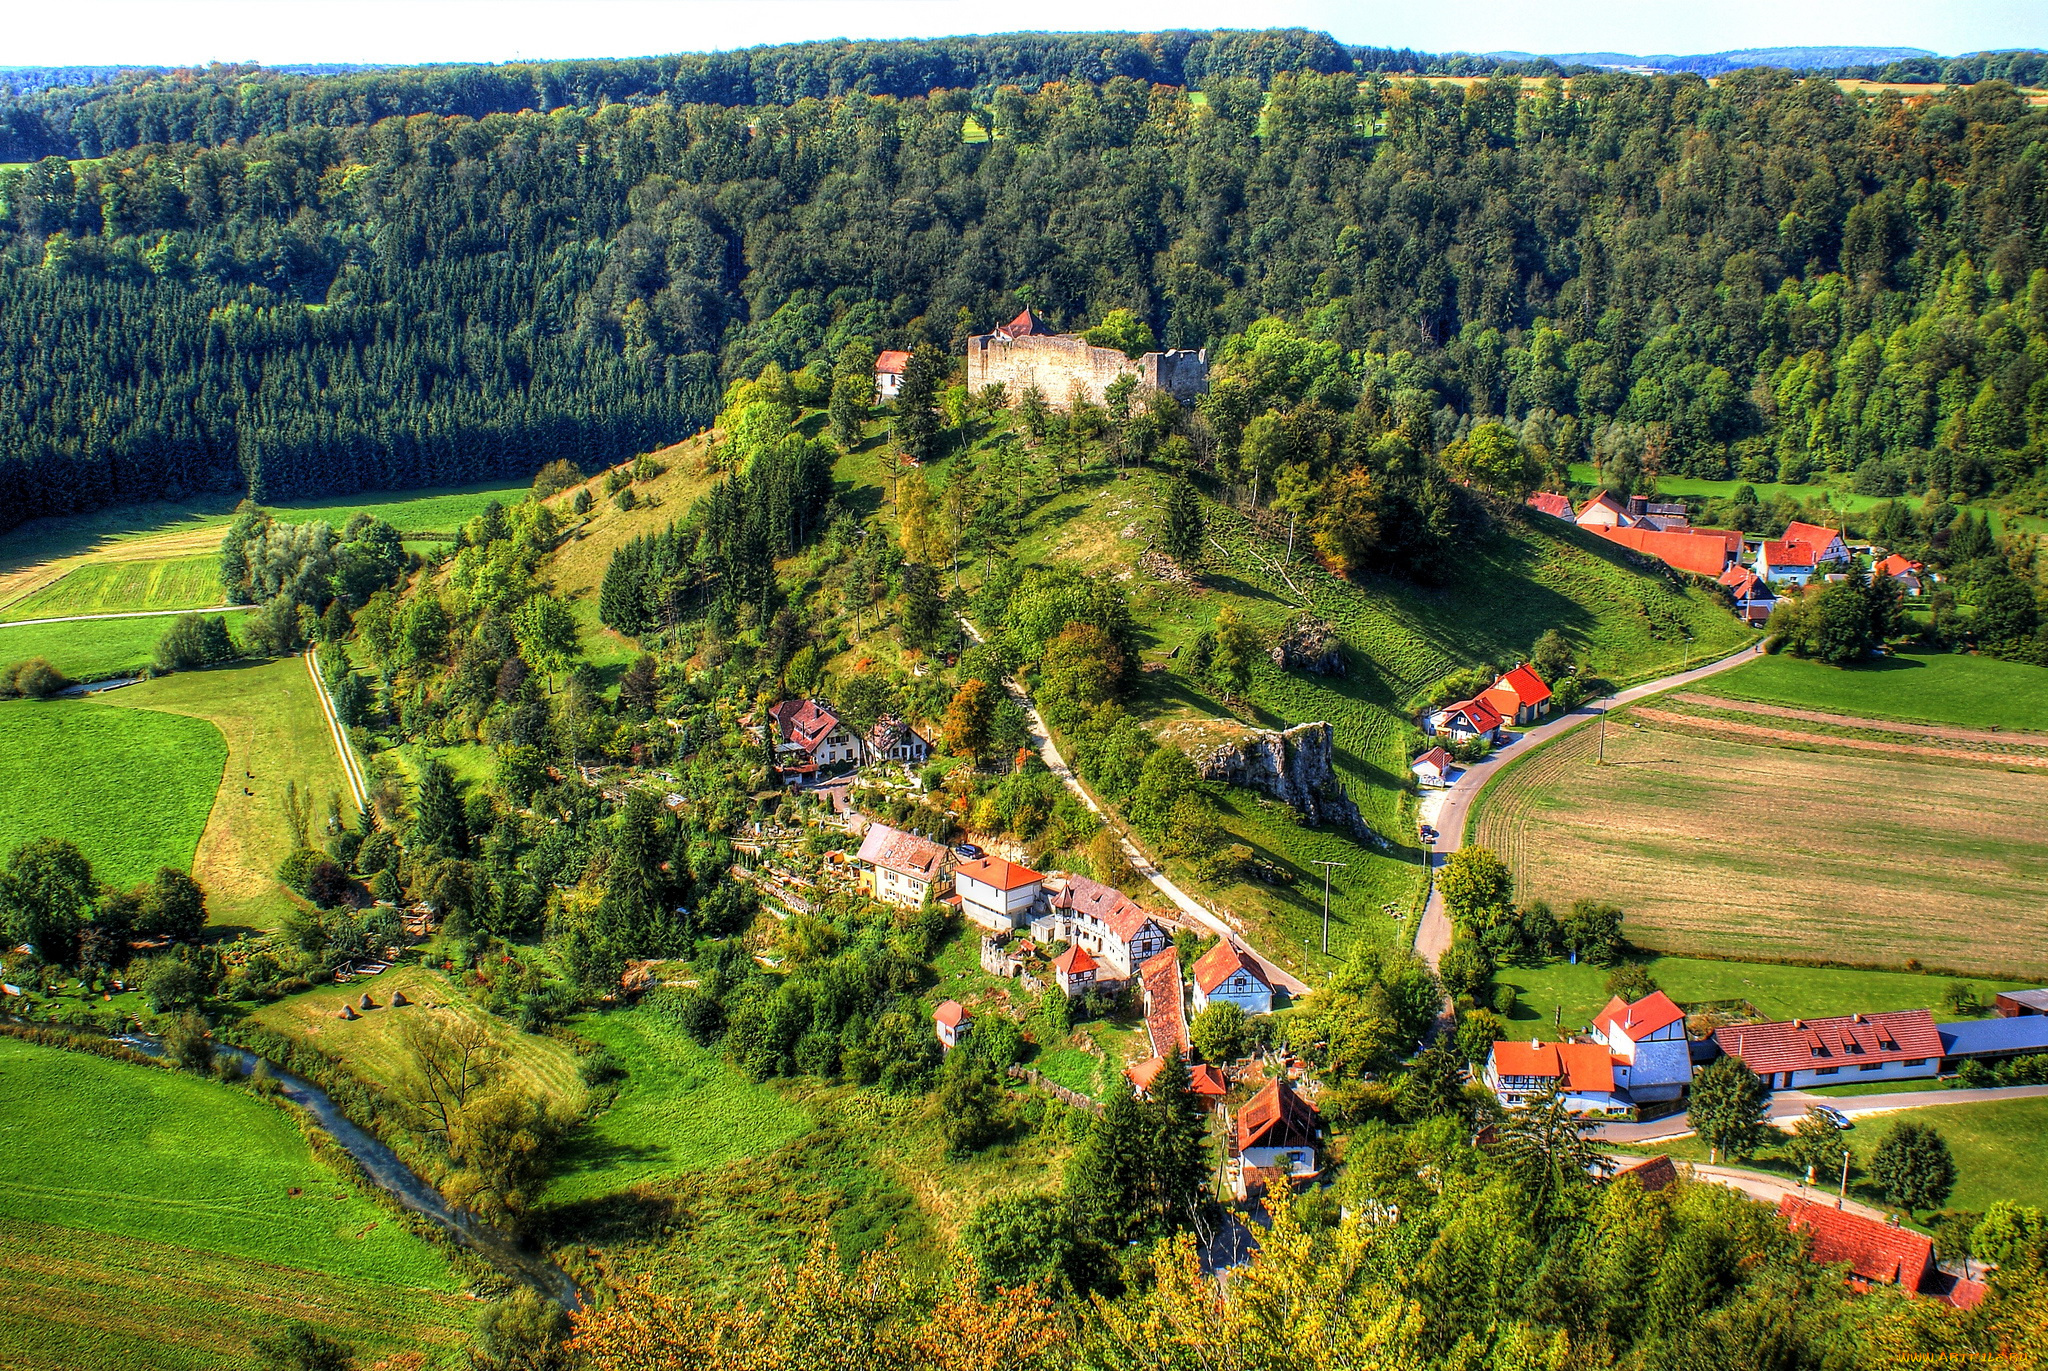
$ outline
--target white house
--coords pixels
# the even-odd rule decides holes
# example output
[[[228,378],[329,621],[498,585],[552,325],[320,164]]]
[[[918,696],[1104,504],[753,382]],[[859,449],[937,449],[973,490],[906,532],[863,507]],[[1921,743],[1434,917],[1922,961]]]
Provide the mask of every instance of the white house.
[[[1633,527],[1635,522],[1621,502],[1608,493],[1603,491],[1586,502],[1578,510],[1575,521],[1580,527],[1599,528]]]
[[[1733,1026],[1717,1030],[1713,1039],[1725,1054],[1739,1058],[1772,1089],[1796,1089],[1808,1086],[1935,1077],[1945,1048],[1929,1010],[1914,1010]]]
[[[1521,663],[1502,676],[1477,698],[1495,709],[1505,723],[1530,724],[1549,713],[1552,691],[1529,663]]]
[[[1027,923],[1040,898],[1043,877],[1040,873],[998,857],[986,856],[957,866],[954,872],[954,888],[960,899],[963,913],[985,928],[1000,931],[1015,929]]]
[[[1816,569],[1813,549],[1805,543],[1780,540],[1767,540],[1762,543],[1755,561],[1755,571],[1767,581],[1804,585],[1812,579]]]
[[[1193,1007],[1198,1014],[1212,1002],[1222,1001],[1236,1004],[1248,1014],[1268,1014],[1272,1007],[1272,990],[1258,964],[1233,942],[1225,938],[1197,961],[1193,968]]]
[[[1497,742],[1504,720],[1498,709],[1482,698],[1449,703],[1428,716],[1426,730],[1433,735],[1464,741],[1484,740]]]
[[[932,745],[916,728],[891,715],[883,715],[862,739],[863,759],[865,763],[900,762],[914,766],[921,765],[931,757]]]
[[[769,713],[781,740],[776,750],[778,767],[785,772],[811,772],[828,767],[857,763],[861,756],[861,743],[851,729],[843,724],[826,701],[814,700],[784,700],[771,707]]]
[[[910,353],[906,351],[883,351],[878,355],[875,365],[876,394],[878,399],[886,400],[895,398],[900,392],[905,370],[910,359]]]
[[[1678,1099],[1691,1082],[1692,1066],[1683,1010],[1660,990],[1632,1003],[1613,997],[1593,1023],[1590,1036],[1608,1050],[1616,1089],[1638,1104]]]
[[[945,1049],[949,1050],[959,1045],[971,1032],[973,1020],[966,1008],[955,1001],[948,999],[937,1006],[933,1015],[937,1037]]]
[[[1617,1092],[1612,1059],[1607,1048],[1597,1043],[1545,1042],[1533,1039],[1528,1042],[1494,1042],[1482,1078],[1504,1106],[1515,1107],[1557,1085],[1567,1108],[1574,1113],[1627,1110],[1631,1103]]]
[[[950,849],[877,822],[869,826],[856,858],[861,871],[861,885],[877,900],[904,906],[920,906],[928,894],[936,897],[950,889],[952,860]]]
[[[1848,563],[1850,556],[1840,530],[1793,520],[1788,525],[1782,536],[1782,541],[1803,544],[1811,549],[1816,564]]]
[[[1411,767],[1421,785],[1432,788],[1447,788],[1452,782],[1452,773],[1455,766],[1454,759],[1440,745],[1430,749],[1417,758]]]
[[[1158,917],[1116,890],[1081,876],[1066,876],[1048,895],[1045,911],[1032,922],[1033,935],[1045,941],[1062,940],[1088,947],[1106,968],[1109,978],[1128,980],[1145,961],[1167,946],[1170,937]]]
[[[1239,1110],[1230,1134],[1230,1164],[1234,1190],[1241,1196],[1252,1188],[1254,1172],[1275,1172],[1297,1179],[1316,1175],[1320,1126],[1316,1108],[1283,1081],[1272,1080]]]
[[[1053,971],[1060,990],[1070,998],[1092,989],[1097,981],[1098,964],[1085,947],[1075,944],[1053,961]]]
[[[1769,583],[1754,570],[1737,564],[1729,566],[1718,579],[1718,583],[1729,590],[1737,616],[1751,625],[1765,623],[1776,605],[1778,597],[1770,588]]]

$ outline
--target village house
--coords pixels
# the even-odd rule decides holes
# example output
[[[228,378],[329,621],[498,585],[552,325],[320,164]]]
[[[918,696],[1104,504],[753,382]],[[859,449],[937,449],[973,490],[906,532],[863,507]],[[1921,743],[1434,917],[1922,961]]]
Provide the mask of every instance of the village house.
[[[949,999],[938,1005],[933,1014],[937,1037],[944,1049],[949,1050],[959,1045],[971,1032],[973,1021],[971,1014],[957,1002]]]
[[[1729,591],[1735,612],[1743,621],[1755,626],[1767,621],[1778,599],[1766,580],[1753,569],[1731,564],[1718,579],[1718,583]]]
[[[1228,1092],[1228,1082],[1217,1067],[1204,1063],[1195,1063],[1190,1066],[1190,1091],[1206,1103],[1219,1103]],[[1165,1062],[1165,1056],[1155,1056],[1128,1068],[1125,1073],[1135,1093],[1142,1098],[1148,1097],[1153,1083]]]
[[[1450,703],[1431,713],[1425,721],[1425,731],[1431,735],[1445,737],[1461,742],[1498,741],[1504,721],[1499,710],[1481,698]]]
[[[1713,1040],[1723,1053],[1739,1058],[1772,1089],[1791,1089],[1856,1081],[1936,1077],[1943,1053],[1942,1039],[1928,1009],[1729,1026],[1716,1031]]]
[[[1271,1080],[1239,1110],[1229,1137],[1228,1171],[1234,1194],[1241,1200],[1263,1185],[1267,1176],[1285,1176],[1291,1184],[1311,1179],[1317,1174],[1319,1120],[1316,1108],[1283,1080]]]
[[[1040,873],[998,857],[984,857],[957,865],[954,872],[954,889],[960,899],[962,912],[976,923],[991,930],[1004,931],[1020,927],[1027,923],[1040,898],[1043,877]]]
[[[936,898],[951,889],[952,852],[944,846],[877,822],[869,826],[856,857],[862,887],[876,900],[909,907],[920,905],[928,895]]]
[[[1851,559],[1840,530],[1798,521],[1791,521],[1781,536],[1783,542],[1804,544],[1811,549],[1815,564],[1845,564]]]
[[[1519,725],[1531,723],[1549,713],[1552,691],[1528,663],[1520,663],[1477,697],[1491,706],[1502,716],[1503,721]]]
[[[814,699],[780,701],[768,711],[780,741],[776,748],[777,768],[785,774],[810,774],[833,766],[858,764],[861,757],[861,743],[851,729],[844,725],[826,702]]]
[[[1594,1022],[1589,1036],[1609,1053],[1616,1090],[1636,1104],[1676,1100],[1684,1093],[1692,1077],[1692,1065],[1684,1011],[1660,990],[1632,1003],[1613,997]]]
[[[1431,788],[1446,788],[1452,784],[1452,774],[1455,765],[1454,760],[1441,746],[1436,746],[1421,754],[1411,765],[1411,769],[1418,779],[1420,785]]]
[[[1272,1010],[1272,989],[1257,961],[1231,940],[1225,937],[1195,962],[1192,972],[1194,987],[1192,994],[1194,1011],[1198,1014],[1214,1001],[1234,1003],[1247,1014],[1267,1014]]]
[[[1657,1192],[1668,1188],[1679,1181],[1677,1169],[1670,1156],[1659,1154],[1623,1165],[1608,1177],[1609,1184],[1627,1178],[1633,1180],[1646,1192]]]
[[[1624,528],[1633,527],[1635,522],[1627,512],[1625,505],[1609,493],[1602,491],[1580,506],[1574,520],[1580,527],[1595,530],[1606,528]]]
[[[1860,1294],[1881,1286],[1898,1286],[1912,1294],[1939,1299],[1965,1310],[1981,1302],[1986,1293],[1985,1285],[1940,1271],[1931,1239],[1914,1231],[1788,1194],[1779,1200],[1777,1216],[1794,1233],[1808,1237],[1810,1259],[1822,1265],[1847,1265],[1847,1283]]]
[[[1032,933],[1042,941],[1066,941],[1084,946],[1107,967],[1110,978],[1128,980],[1139,966],[1168,945],[1169,935],[1161,918],[1112,888],[1081,876],[1064,876],[1048,891],[1044,911],[1032,921]]]
[[[1169,946],[1141,964],[1137,973],[1143,995],[1148,1041],[1153,1057],[1164,1057],[1169,1050],[1179,1050],[1185,1058],[1191,1049],[1182,997],[1183,991],[1177,950]]]
[[[1551,492],[1537,492],[1530,495],[1525,502],[1527,506],[1556,518],[1568,521],[1574,520],[1576,514],[1568,497],[1562,494]]]
[[[1755,571],[1767,581],[1804,585],[1810,581],[1815,573],[1815,560],[1813,549],[1805,543],[1782,540],[1765,540],[1761,545],[1754,563]]]
[[[1924,568],[1923,564],[1909,560],[1895,553],[1874,564],[1872,571],[1873,580],[1885,577],[1898,585],[1909,596],[1917,597],[1922,593]]]
[[[1095,988],[1097,981],[1098,963],[1085,947],[1075,944],[1055,958],[1052,965],[1058,988],[1070,999]]]
[[[1617,1091],[1613,1061],[1608,1048],[1600,1043],[1548,1042],[1533,1039],[1528,1042],[1504,1041],[1494,1042],[1482,1077],[1504,1106],[1517,1107],[1554,1086],[1560,1090],[1565,1106],[1573,1113],[1627,1110],[1631,1103]]]
[[[861,741],[864,764],[896,762],[919,766],[929,760],[932,752],[932,743],[914,727],[891,715],[882,715]]]
[[[909,351],[881,351],[874,366],[877,400],[892,400],[900,394],[904,373],[910,359]]]

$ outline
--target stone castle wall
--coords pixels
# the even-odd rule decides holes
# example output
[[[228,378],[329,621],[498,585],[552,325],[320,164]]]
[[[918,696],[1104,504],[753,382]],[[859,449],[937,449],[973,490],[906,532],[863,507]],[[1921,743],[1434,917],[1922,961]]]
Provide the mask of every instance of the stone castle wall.
[[[1035,385],[1053,408],[1067,409],[1077,392],[1097,404],[1103,403],[1108,386],[1124,375],[1135,376],[1141,384],[1167,391],[1186,402],[1206,390],[1206,353],[1195,349],[1148,353],[1135,362],[1117,349],[1095,347],[1076,335],[1028,336],[1013,339],[997,334],[971,336],[967,342],[967,383],[971,391],[993,383],[1006,386],[1011,404],[1017,403],[1027,387]]]

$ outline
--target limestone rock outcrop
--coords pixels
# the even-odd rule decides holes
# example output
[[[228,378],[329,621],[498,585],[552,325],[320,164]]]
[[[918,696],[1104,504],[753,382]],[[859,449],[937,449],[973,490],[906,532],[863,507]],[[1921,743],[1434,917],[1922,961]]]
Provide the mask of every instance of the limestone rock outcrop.
[[[1335,772],[1333,725],[1319,721],[1300,724],[1282,731],[1210,725],[1167,731],[1165,740],[1186,750],[1202,778],[1250,788],[1295,808],[1307,825],[1332,827],[1363,840],[1375,837]]]
[[[1320,616],[1310,613],[1302,613],[1289,620],[1268,654],[1274,664],[1284,670],[1300,669],[1319,676],[1343,676],[1347,674],[1347,663],[1341,640],[1334,626]]]

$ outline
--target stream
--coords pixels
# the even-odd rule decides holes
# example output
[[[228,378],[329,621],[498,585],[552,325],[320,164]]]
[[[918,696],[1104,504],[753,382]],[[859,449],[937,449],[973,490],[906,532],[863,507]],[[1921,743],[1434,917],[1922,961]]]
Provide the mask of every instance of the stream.
[[[302,1108],[359,1164],[372,1181],[407,1208],[422,1215],[507,1276],[526,1284],[570,1311],[581,1309],[580,1292],[573,1279],[551,1260],[523,1251],[514,1240],[468,1211],[452,1206],[435,1187],[417,1175],[387,1146],[349,1119],[322,1089],[266,1061],[283,1097]],[[158,1058],[163,1052],[161,1041],[139,1032],[114,1039],[147,1055]],[[217,1043],[216,1054],[229,1056],[250,1072],[262,1058],[239,1047]]]

